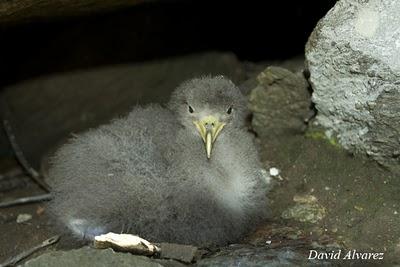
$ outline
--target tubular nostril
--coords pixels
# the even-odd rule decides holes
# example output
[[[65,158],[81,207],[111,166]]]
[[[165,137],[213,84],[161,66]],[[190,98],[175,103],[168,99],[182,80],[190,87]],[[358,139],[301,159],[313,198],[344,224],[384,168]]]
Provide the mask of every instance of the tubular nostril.
[[[215,124],[213,123],[211,125],[213,128]]]
[[[205,123],[205,126],[208,126],[208,123]]]

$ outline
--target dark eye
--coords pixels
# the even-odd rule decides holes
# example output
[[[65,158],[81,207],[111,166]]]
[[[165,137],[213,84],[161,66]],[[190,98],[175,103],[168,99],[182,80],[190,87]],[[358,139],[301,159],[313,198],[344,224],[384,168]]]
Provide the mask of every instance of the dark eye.
[[[192,112],[193,114],[194,110],[189,104],[188,109],[191,114]]]
[[[231,114],[232,112],[232,107],[229,107],[226,112],[228,113],[226,114]]]

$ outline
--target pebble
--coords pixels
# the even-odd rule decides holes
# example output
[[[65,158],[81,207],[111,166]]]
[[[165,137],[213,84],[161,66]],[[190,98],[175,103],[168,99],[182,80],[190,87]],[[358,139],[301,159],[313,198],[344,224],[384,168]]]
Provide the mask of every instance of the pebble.
[[[23,223],[28,221],[32,219],[32,215],[30,214],[19,214],[17,217],[16,222],[19,223]]]
[[[273,167],[269,169],[269,172],[271,176],[278,176],[280,172],[280,170],[274,167]]]

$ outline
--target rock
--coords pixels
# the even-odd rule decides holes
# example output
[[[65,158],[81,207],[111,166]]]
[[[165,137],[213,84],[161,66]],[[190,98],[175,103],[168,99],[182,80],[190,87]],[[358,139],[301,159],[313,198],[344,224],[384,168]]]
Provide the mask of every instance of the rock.
[[[30,214],[19,214],[17,217],[16,222],[19,223],[23,223],[28,221],[32,219],[32,215]]]
[[[258,84],[251,92],[249,100],[250,104],[249,108],[253,113],[252,125],[254,129],[260,137],[280,137],[283,135],[305,131],[305,121],[310,115],[311,98],[308,89],[308,84],[302,73],[295,73],[280,67],[268,67],[257,76]]]
[[[325,208],[321,205],[317,203],[304,203],[300,202],[282,212],[282,216],[281,217],[285,219],[292,219],[300,222],[309,223],[315,223],[321,220],[325,217],[326,213],[326,212]]]
[[[56,251],[47,253],[28,261],[21,266],[30,267],[51,267],[55,266],[62,267],[78,266],[85,267],[119,266],[124,267],[160,267],[164,266],[152,260],[152,259],[142,256],[137,256],[126,253],[117,253],[110,249],[99,250],[86,247],[84,247],[79,249],[67,251]]]
[[[301,253],[289,248],[272,249],[267,246],[262,247],[258,247],[247,245],[231,245],[212,255],[197,262],[196,267],[217,267],[240,266],[252,267],[295,266],[318,266],[322,265],[327,266],[325,261],[320,261],[309,260]]]
[[[200,258],[201,254],[197,247],[186,245],[167,243],[160,243],[159,246],[161,250],[160,256],[161,258],[178,260],[182,262],[189,263],[190,263]]]
[[[318,111],[316,122],[326,128],[328,136],[335,135],[341,145],[350,151],[368,154],[382,164],[390,167],[394,170],[399,171],[400,123],[398,116],[400,112],[400,12],[400,1],[394,0],[383,0],[357,1],[343,0],[338,2],[318,24],[311,35],[306,46],[306,64],[310,74],[310,80],[313,90],[313,100]]]
[[[164,267],[186,267],[189,266],[185,264],[178,261],[177,261],[170,259],[153,259],[153,261],[159,263]]]
[[[325,208],[321,205],[317,203],[317,198],[312,195],[295,195],[292,200],[297,203],[293,206],[285,210],[282,214],[282,218],[287,219],[292,219],[297,221],[311,223],[315,223],[321,220],[325,217],[326,212]]]

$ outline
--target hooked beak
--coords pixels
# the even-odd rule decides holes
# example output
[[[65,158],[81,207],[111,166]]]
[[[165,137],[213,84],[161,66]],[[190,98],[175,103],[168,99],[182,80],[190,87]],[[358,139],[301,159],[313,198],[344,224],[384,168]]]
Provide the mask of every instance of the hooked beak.
[[[205,145],[208,160],[209,158],[210,160],[211,154],[212,146],[220,132],[225,125],[225,123],[222,123],[218,121],[218,119],[213,116],[208,116],[198,121],[194,121],[194,123]]]

